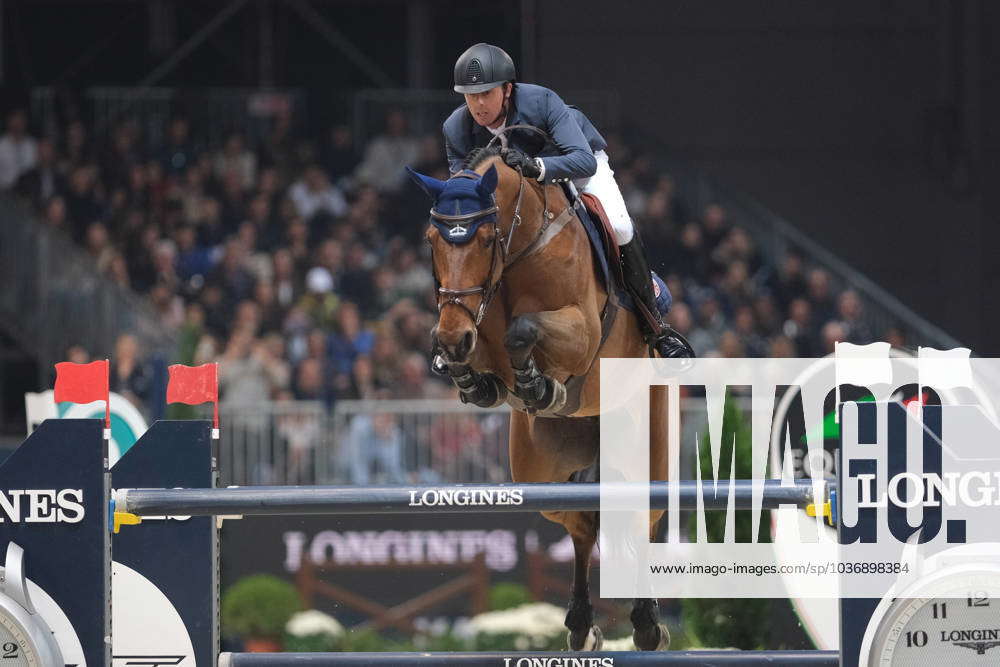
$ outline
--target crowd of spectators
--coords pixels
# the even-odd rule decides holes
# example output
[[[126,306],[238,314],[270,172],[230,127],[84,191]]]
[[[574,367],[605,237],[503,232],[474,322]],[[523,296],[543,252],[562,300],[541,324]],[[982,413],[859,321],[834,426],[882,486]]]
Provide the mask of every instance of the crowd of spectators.
[[[440,137],[411,135],[403,112],[388,112],[382,133],[360,146],[347,125],[335,124],[324,136],[298,136],[289,115],[277,116],[270,131],[258,137],[234,132],[218,145],[208,145],[183,114],[170,119],[161,144],[149,143],[136,119],[124,119],[101,141],[79,117],[66,120],[54,136],[34,137],[23,109],[8,114],[0,143],[0,189],[12,192],[35,206],[40,223],[74,238],[110,280],[145,297],[164,327],[182,331],[182,361],[196,364],[219,360],[223,405],[251,405],[270,400],[315,399],[329,406],[341,399],[454,397],[453,388],[428,373],[429,334],[436,312],[426,244],[419,242],[426,220],[426,196],[406,181],[403,164],[442,179],[448,174]],[[829,274],[789,252],[776,267],[762,257],[751,234],[716,203],[694,211],[690,197],[646,155],[609,134],[609,151],[626,203],[649,247],[651,266],[666,279],[675,300],[669,319],[703,357],[822,356],[832,351],[835,341],[871,342],[875,336],[902,345],[900,331],[871,331],[857,292],[836,290]],[[139,402],[148,399],[149,383],[130,341],[124,342],[128,368],[117,368],[120,383]],[[391,427],[376,420],[355,430],[395,437]],[[379,454],[391,476],[398,475],[399,462],[384,452]]]

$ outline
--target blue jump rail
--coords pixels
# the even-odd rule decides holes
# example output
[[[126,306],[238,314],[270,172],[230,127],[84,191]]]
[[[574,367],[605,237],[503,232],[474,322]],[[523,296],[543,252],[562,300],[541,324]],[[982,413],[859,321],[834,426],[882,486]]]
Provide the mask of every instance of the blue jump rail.
[[[779,651],[698,650],[692,651],[622,652],[465,653],[378,653],[224,653],[220,656],[219,667],[294,667],[301,666],[372,667],[382,666],[403,667],[427,667],[441,665],[452,665],[466,667],[533,667],[537,665],[568,666],[572,665],[629,667],[634,665],[645,666],[723,667],[736,666],[801,667],[838,666],[840,657],[838,651]]]
[[[115,510],[142,516],[183,515],[195,516],[218,515],[385,514],[487,512],[595,511],[601,510],[601,483],[535,483],[526,484],[357,487],[353,486],[272,487],[264,486],[211,489],[119,489],[114,492]],[[753,481],[720,482],[717,489],[707,483],[699,490],[694,480],[677,482],[679,508],[688,510],[697,508],[699,494],[704,508],[713,510],[726,509],[731,498],[736,509],[752,509]],[[822,504],[828,499],[829,483],[820,482],[822,497],[814,499],[812,481],[803,479],[785,485],[779,480],[764,480],[761,507],[773,510],[785,504],[802,508],[810,504]],[[671,490],[669,482],[651,482],[650,487],[650,509],[667,509]]]

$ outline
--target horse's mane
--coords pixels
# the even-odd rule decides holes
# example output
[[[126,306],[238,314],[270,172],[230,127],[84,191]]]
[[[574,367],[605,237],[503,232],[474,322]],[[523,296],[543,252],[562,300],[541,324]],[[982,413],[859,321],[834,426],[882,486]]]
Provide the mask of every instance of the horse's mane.
[[[495,145],[491,147],[481,147],[473,148],[469,153],[463,165],[463,169],[473,170],[478,166],[484,163],[489,159],[500,155],[500,147]]]

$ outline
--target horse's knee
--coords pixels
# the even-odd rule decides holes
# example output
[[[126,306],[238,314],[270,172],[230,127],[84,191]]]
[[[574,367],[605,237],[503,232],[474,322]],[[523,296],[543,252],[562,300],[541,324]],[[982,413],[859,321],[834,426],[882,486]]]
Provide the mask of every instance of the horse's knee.
[[[537,344],[541,337],[541,328],[536,318],[529,315],[522,315],[513,319],[505,335],[504,344],[509,354],[513,356],[526,354]]]

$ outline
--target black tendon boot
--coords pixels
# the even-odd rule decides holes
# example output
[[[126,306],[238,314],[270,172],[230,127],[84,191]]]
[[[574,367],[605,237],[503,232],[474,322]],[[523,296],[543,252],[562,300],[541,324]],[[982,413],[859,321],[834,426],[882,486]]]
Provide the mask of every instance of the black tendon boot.
[[[625,281],[631,295],[639,302],[640,320],[644,333],[652,346],[662,358],[695,358],[695,352],[682,336],[662,321],[656,302],[651,273],[646,262],[645,251],[637,231],[630,242],[620,246]]]

